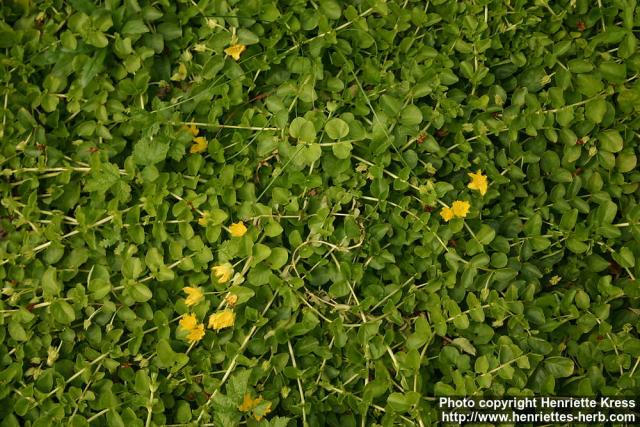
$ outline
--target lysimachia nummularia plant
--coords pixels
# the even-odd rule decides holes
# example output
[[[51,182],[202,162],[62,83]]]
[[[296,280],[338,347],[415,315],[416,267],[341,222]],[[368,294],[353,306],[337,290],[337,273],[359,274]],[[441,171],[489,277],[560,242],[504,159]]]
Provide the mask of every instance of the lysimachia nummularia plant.
[[[284,0],[6,0],[0,4],[0,426],[338,426],[433,426],[438,420],[437,397],[640,395],[640,225],[638,151],[640,132],[640,9],[635,0],[510,0]]]

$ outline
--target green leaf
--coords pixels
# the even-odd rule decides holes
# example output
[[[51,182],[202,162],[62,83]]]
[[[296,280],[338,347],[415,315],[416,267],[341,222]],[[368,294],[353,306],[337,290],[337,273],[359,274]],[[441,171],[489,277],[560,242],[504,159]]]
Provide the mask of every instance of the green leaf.
[[[18,36],[15,31],[13,31],[8,25],[7,28],[0,28],[0,48],[9,48],[14,46],[18,41]]]
[[[406,126],[414,126],[418,125],[422,122],[423,118],[422,112],[416,105],[410,104],[405,107],[402,112],[400,119],[401,123]]]
[[[76,318],[75,312],[72,306],[64,300],[58,299],[52,303],[50,307],[50,311],[53,317],[56,321],[64,324],[68,324],[74,321]]]
[[[93,169],[84,187],[84,190],[90,192],[104,192],[110,189],[113,185],[119,181],[120,176],[119,169],[116,165],[109,163],[102,163],[97,171]]]
[[[155,360],[158,367],[163,368],[171,367],[174,363],[176,359],[176,353],[172,348],[168,340],[164,339],[160,339],[157,344],[156,349],[157,357]]]
[[[633,151],[629,150],[625,150],[616,156],[616,166],[619,171],[623,173],[634,171],[636,167],[637,163],[637,156]]]
[[[391,393],[387,399],[387,403],[390,409],[396,412],[405,412],[412,408],[416,404],[417,404],[420,398],[419,394],[414,392],[410,392],[404,393],[395,392]]]
[[[559,225],[560,230],[570,231],[575,227],[578,216],[579,213],[577,209],[571,209],[564,213],[561,218]]]
[[[598,135],[598,139],[600,143],[599,146],[602,150],[609,152],[615,153],[621,151],[624,145],[623,140],[620,134],[617,130],[609,130],[602,132]]]
[[[43,274],[41,280],[43,291],[44,297],[48,298],[59,295],[62,289],[62,285],[57,278],[57,272],[56,268],[52,267],[48,267]]]
[[[305,142],[314,142],[316,138],[316,131],[314,126],[312,122],[302,117],[296,117],[291,123],[289,130],[289,134],[293,137]]]
[[[102,32],[98,31],[89,31],[86,36],[85,40],[87,44],[91,45],[97,48],[103,48],[109,45],[108,39]]]
[[[607,80],[611,82],[618,83],[623,83],[626,78],[626,67],[625,63],[618,63],[610,61],[611,62],[603,62],[599,65],[599,69],[603,77]]]
[[[151,165],[159,163],[165,159],[169,150],[169,143],[161,140],[143,139],[135,144],[133,151],[133,158],[136,163],[142,165]]]
[[[169,41],[177,39],[182,36],[182,30],[179,24],[174,22],[162,22],[157,28],[159,33],[163,35],[164,40]]]
[[[340,3],[335,0],[320,0],[320,10],[327,18],[335,20],[340,18],[341,14],[341,10]]]
[[[587,118],[595,123],[601,123],[607,110],[607,103],[603,98],[600,98],[589,101],[586,105],[585,110],[585,114]]]
[[[574,253],[578,254],[582,254],[588,250],[589,246],[583,242],[575,238],[571,238],[567,239],[567,248]]]
[[[580,92],[584,95],[588,97],[593,97],[599,93],[605,88],[600,78],[590,74],[579,74],[576,78],[577,87]]]
[[[270,264],[270,268],[275,270],[279,269],[287,263],[289,254],[287,250],[281,247],[273,248],[269,257],[267,260]]]
[[[545,360],[544,367],[553,377],[558,378],[564,378],[568,377],[572,375],[574,370],[574,364],[572,360],[564,357],[556,356],[554,357],[550,357]]]
[[[253,260],[254,264],[256,264],[269,257],[271,253],[271,248],[268,246],[264,244],[260,243],[256,243],[253,247]]]
[[[134,19],[135,20],[130,20],[125,23],[120,32],[125,35],[131,35],[142,34],[150,31],[149,30],[142,20]]]
[[[338,118],[333,118],[328,121],[325,125],[325,131],[329,137],[335,140],[343,138],[347,136],[349,132],[349,128],[348,124],[344,121]]]
[[[17,341],[27,341],[28,336],[23,326],[18,322],[14,320],[10,320],[8,324],[8,330],[10,337]]]
[[[100,300],[110,292],[112,287],[110,283],[105,279],[100,278],[96,278],[91,280],[88,285],[88,289],[93,295],[96,300]]]
[[[458,347],[462,350],[467,353],[475,356],[476,352],[475,348],[467,338],[460,337],[453,339],[452,344]]]
[[[158,248],[153,247],[149,249],[145,257],[145,263],[148,268],[152,270],[156,270],[160,268],[160,267],[164,265],[164,258],[162,254]]]
[[[635,257],[633,253],[627,246],[620,248],[619,252],[613,254],[614,258],[619,265],[624,268],[633,268],[635,265]]]
[[[609,200],[605,200],[598,208],[597,215],[598,223],[601,225],[611,224],[615,218],[617,213],[618,208],[616,204]]]
[[[322,154],[322,150],[320,145],[316,143],[312,143],[307,146],[303,147],[302,148],[299,155],[300,159],[304,165],[311,165],[320,158]]]
[[[254,33],[249,30],[244,28],[240,28],[237,33],[238,39],[238,43],[245,45],[250,45],[255,44],[259,42],[259,37]]]
[[[496,235],[496,231],[488,225],[483,224],[480,228],[476,235],[477,240],[483,245],[487,245],[491,243],[494,239]]]
[[[136,257],[129,257],[124,260],[122,264],[122,271],[123,275],[127,278],[134,279],[138,277],[143,273],[144,267],[140,259]]]
[[[141,283],[136,283],[130,287],[129,292],[132,298],[137,302],[145,302],[152,298],[153,295],[150,289],[145,285]]]
[[[346,159],[350,157],[353,147],[351,143],[347,142],[338,142],[331,146],[333,154],[339,159]]]

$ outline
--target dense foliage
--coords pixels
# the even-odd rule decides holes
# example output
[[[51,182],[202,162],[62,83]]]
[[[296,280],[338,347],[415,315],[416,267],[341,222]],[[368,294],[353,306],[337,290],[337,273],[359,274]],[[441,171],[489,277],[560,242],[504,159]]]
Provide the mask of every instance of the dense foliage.
[[[0,426],[304,425],[432,425],[438,417],[434,396],[640,394],[640,262],[637,154],[640,134],[640,55],[637,45],[640,11],[635,0],[464,0],[316,0],[41,0],[11,0],[0,3],[0,280]]]

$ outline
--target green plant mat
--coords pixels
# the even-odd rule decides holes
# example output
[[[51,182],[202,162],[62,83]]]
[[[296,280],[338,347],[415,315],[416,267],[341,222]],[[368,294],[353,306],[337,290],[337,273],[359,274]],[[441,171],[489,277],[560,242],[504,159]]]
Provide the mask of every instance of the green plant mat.
[[[4,0],[0,5],[0,426],[351,426],[434,425],[438,419],[437,396],[539,396],[640,395],[639,181],[637,159],[640,134],[640,11],[635,0],[430,0],[240,0]]]

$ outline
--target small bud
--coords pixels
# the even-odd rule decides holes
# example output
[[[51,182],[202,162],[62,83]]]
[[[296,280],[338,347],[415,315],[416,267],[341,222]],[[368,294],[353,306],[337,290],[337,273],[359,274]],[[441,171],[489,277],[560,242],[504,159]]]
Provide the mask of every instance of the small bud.
[[[206,25],[211,29],[216,28],[214,27],[218,26],[218,25],[215,19],[211,18],[207,18],[206,21]]]
[[[286,399],[288,396],[290,392],[290,389],[286,386],[285,386],[281,388],[281,394],[284,399]]]
[[[230,307],[234,307],[236,304],[238,300],[238,296],[235,294],[230,294],[225,297],[226,304],[227,303]]]
[[[52,366],[57,360],[59,356],[58,349],[54,348],[55,347],[50,346],[47,351],[48,356],[47,359],[47,364],[48,366]]]
[[[27,369],[27,370],[25,374],[28,376],[32,376],[34,380],[38,378],[41,375],[42,371],[39,367],[34,367]]]
[[[551,77],[550,75],[546,75],[542,77],[540,81],[542,86],[544,86],[551,82]]]

